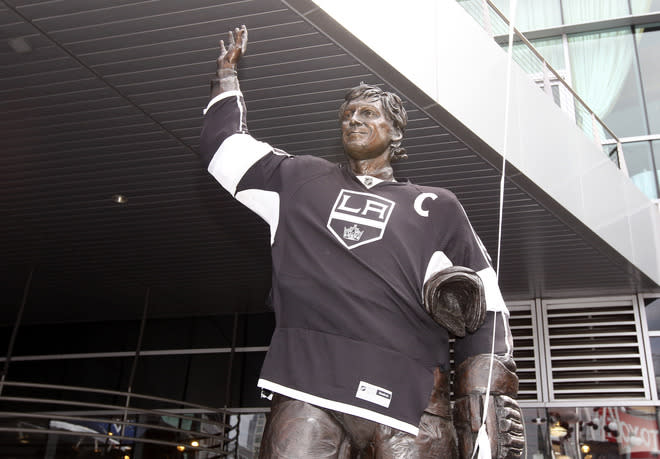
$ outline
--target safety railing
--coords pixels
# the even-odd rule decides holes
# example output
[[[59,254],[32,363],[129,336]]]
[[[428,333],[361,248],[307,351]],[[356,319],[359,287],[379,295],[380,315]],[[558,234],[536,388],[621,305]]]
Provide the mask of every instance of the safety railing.
[[[565,76],[552,67],[547,60],[529,41],[521,32],[514,27],[513,59],[530,77],[562,110],[588,137],[592,139],[615,164],[628,176],[627,170],[620,140],[572,88],[565,80]],[[489,0],[457,0],[460,5],[474,18],[491,37],[508,35],[510,20]]]
[[[61,450],[85,456],[118,457],[124,459],[140,459],[144,457],[164,457],[194,459],[208,459],[224,457],[237,457],[238,439],[238,421],[232,425],[229,411],[171,399],[110,390],[49,384],[5,381],[0,403],[0,435],[3,439],[4,451],[11,444],[24,450],[30,448],[34,457],[62,457]],[[124,402],[131,399],[131,407]]]

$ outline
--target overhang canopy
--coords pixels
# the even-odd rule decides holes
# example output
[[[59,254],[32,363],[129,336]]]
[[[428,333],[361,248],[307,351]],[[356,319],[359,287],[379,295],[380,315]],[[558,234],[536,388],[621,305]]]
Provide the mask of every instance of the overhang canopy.
[[[396,175],[420,184],[447,187],[459,196],[476,230],[494,258],[497,248],[500,166],[490,146],[310,1],[248,0],[218,2],[214,0],[125,0],[108,3],[100,0],[43,1],[39,0],[4,0],[0,3],[2,122],[3,149],[0,155],[0,258],[2,262],[2,323],[13,321],[29,271],[34,270],[25,320],[36,322],[138,318],[146,288],[150,288],[154,315],[168,316],[263,310],[270,281],[269,237],[266,225],[235,201],[207,174],[196,158],[203,109],[208,99],[208,80],[214,70],[218,40],[240,23],[249,26],[250,42],[239,73],[248,108],[248,122],[253,135],[293,154],[310,154],[341,162],[342,158],[336,111],[347,89],[363,81],[397,92],[404,97],[410,120],[404,142],[410,159],[396,165]],[[557,296],[631,293],[655,289],[658,285],[514,167],[509,168],[505,192],[500,282],[504,295],[510,299]]]

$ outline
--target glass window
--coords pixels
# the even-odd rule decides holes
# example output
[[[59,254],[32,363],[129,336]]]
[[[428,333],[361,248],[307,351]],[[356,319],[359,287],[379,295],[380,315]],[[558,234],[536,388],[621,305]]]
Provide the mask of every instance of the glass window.
[[[616,407],[601,407],[579,408],[578,413],[578,418],[575,424],[577,438],[581,455],[572,455],[572,457],[615,458],[645,458],[656,457],[659,448],[657,407],[651,406],[620,406]]]
[[[571,24],[608,19],[629,15],[628,0],[562,0],[562,4],[565,24]]]
[[[656,299],[652,299],[648,300],[648,304],[646,304],[645,308],[648,330],[651,331],[660,331],[660,298]]]
[[[642,14],[656,11],[660,11],[660,0],[630,0],[631,2],[632,10],[633,14]]]
[[[259,451],[266,421],[266,415],[262,413],[249,414],[240,414],[240,420],[236,421],[232,419],[232,425],[239,423],[238,433],[238,443],[239,457],[250,458],[255,458],[259,457]]]
[[[650,129],[650,133],[655,134],[660,133],[660,80],[657,78],[660,73],[660,60],[658,56],[660,52],[660,24],[648,27],[640,27],[636,29],[637,48],[638,48],[641,77],[644,88],[644,95],[646,103]]]
[[[14,356],[37,355],[70,354],[82,353],[134,351],[137,344],[140,323],[136,321],[103,321],[99,322],[91,322],[52,324],[23,325],[19,330],[14,349]],[[38,340],[34,340],[33,336],[39,336]]]
[[[660,141],[657,141],[657,140],[652,142],[652,147],[653,155],[656,171],[656,179],[660,185]]]
[[[649,338],[651,349],[652,360],[654,369],[655,379],[657,391],[660,397],[660,337],[656,336]]]
[[[561,72],[566,67],[564,51],[561,37],[556,38],[552,38],[532,40],[531,42],[536,49],[554,69]]]
[[[559,0],[518,0],[516,9],[515,26],[519,31],[525,31],[539,29],[561,25],[561,12]],[[496,6],[507,18],[511,19],[510,4],[510,0],[493,0]]]
[[[594,33],[575,34],[568,37],[573,88],[608,127],[619,137],[626,137],[646,134],[639,81],[634,62],[634,49],[631,31],[626,28]]]
[[[653,167],[650,142],[636,142],[632,143],[626,143],[622,144],[624,155],[630,178],[640,190],[646,194],[649,198],[654,199],[658,198],[655,178],[656,174]]]

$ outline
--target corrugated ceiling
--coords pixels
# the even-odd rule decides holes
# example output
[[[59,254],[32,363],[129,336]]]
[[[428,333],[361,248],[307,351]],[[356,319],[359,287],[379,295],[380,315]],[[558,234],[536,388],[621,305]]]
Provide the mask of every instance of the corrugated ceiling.
[[[199,0],[69,0],[65,1],[1,0],[0,5],[0,91],[2,108],[0,170],[0,259],[4,260],[2,278],[3,323],[13,320],[29,271],[34,270],[25,321],[123,319],[140,314],[146,288],[151,288],[151,313],[163,315],[262,310],[270,278],[267,228],[258,218],[232,200],[202,168],[195,157],[210,75],[214,71],[218,40],[230,29],[247,23],[250,39],[240,72],[252,135],[295,154],[311,154],[341,161],[336,111],[346,89],[362,81],[380,84],[405,96],[410,120],[404,143],[411,159],[397,165],[397,175],[422,184],[448,187],[458,195],[491,254],[496,252],[499,173],[474,142],[463,143],[464,133],[454,132],[451,118],[417,103],[418,93],[363,48],[321,12],[305,16],[298,13],[314,9],[310,1],[251,0],[235,1]],[[501,283],[505,296],[516,299],[555,294],[629,292],[654,287],[650,281],[608,249],[589,231],[555,208],[544,193],[515,180],[506,187]],[[112,201],[117,193],[129,200],[123,206]]]

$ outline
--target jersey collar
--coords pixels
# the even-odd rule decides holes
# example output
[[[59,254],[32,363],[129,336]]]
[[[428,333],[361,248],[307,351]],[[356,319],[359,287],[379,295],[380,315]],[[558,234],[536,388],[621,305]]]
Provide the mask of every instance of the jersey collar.
[[[356,176],[361,182],[365,187],[369,189],[378,184],[385,181],[379,178],[367,175],[356,175]],[[393,182],[397,181],[393,179],[392,182]]]

